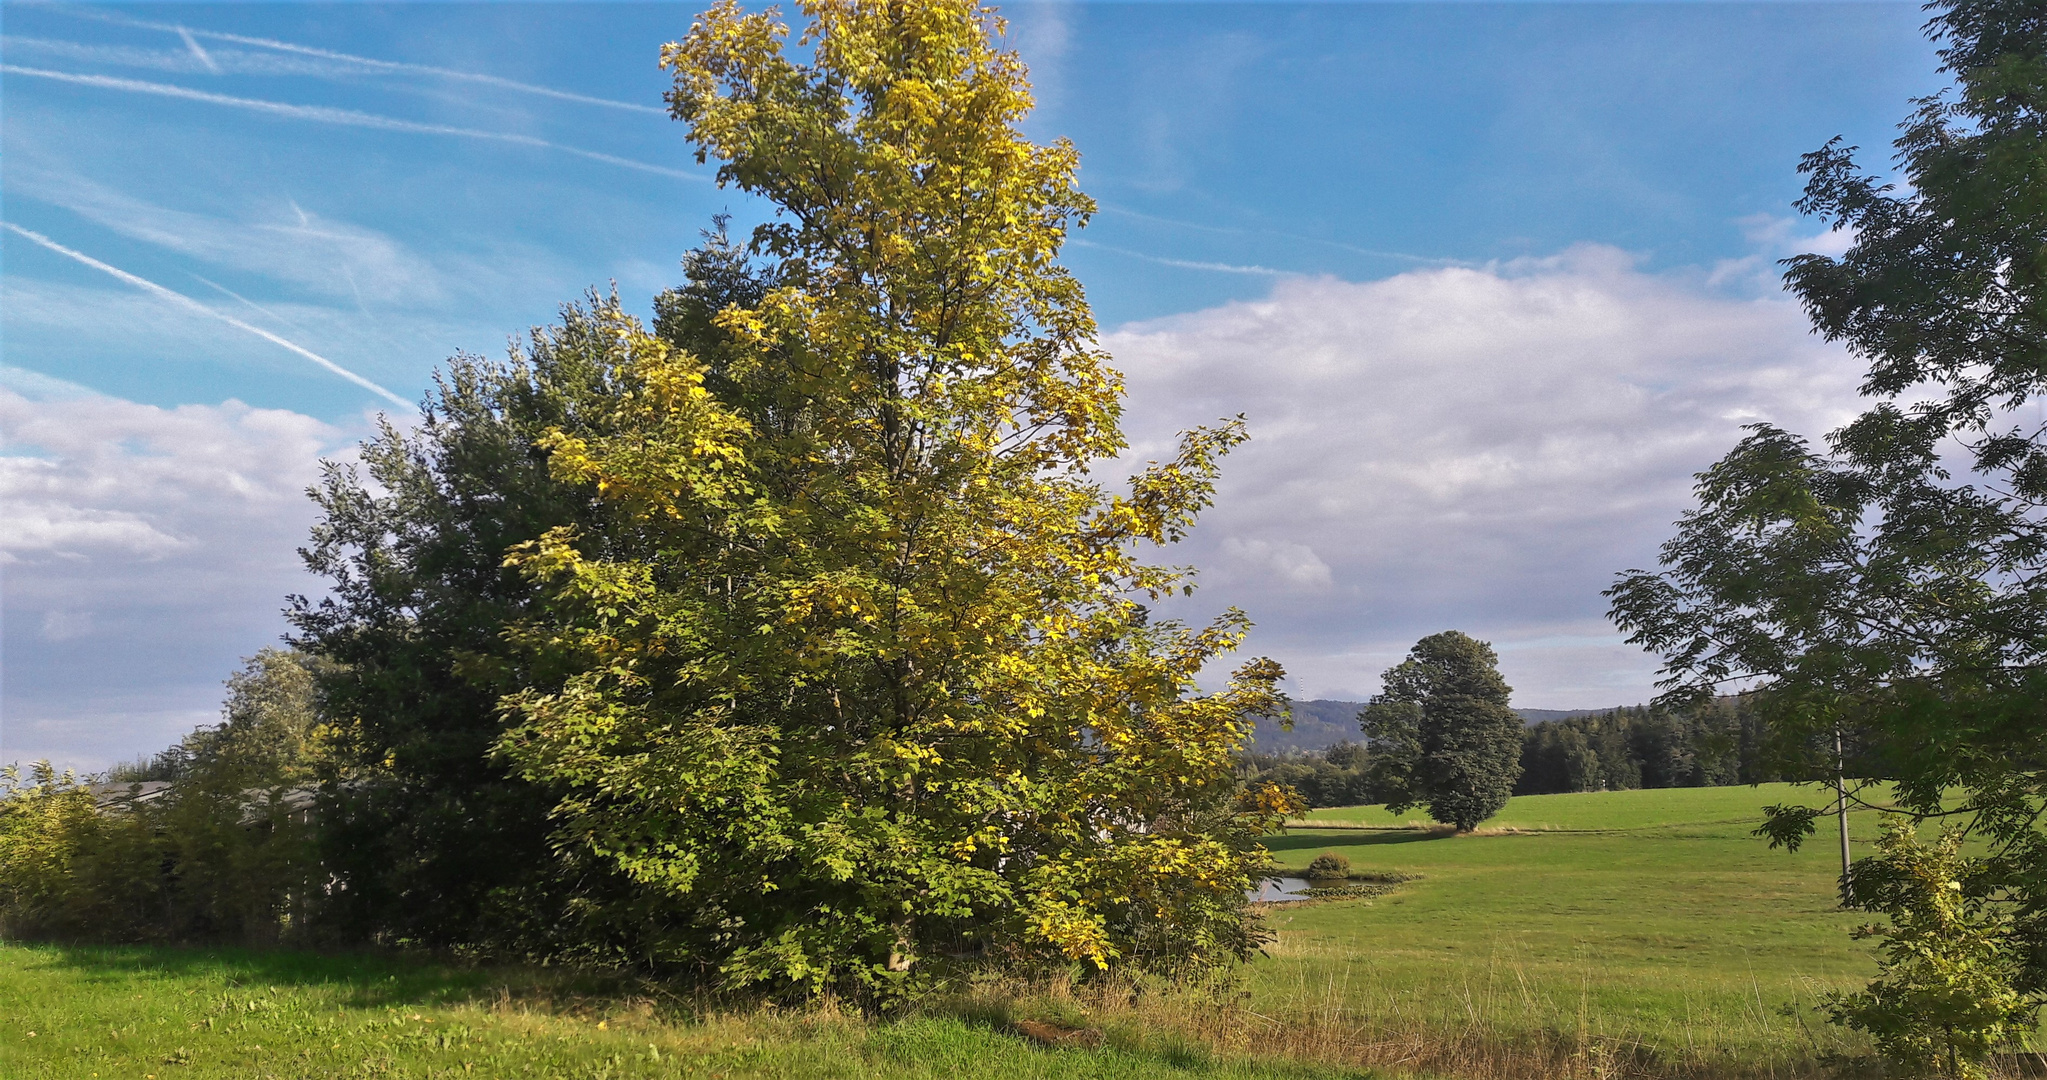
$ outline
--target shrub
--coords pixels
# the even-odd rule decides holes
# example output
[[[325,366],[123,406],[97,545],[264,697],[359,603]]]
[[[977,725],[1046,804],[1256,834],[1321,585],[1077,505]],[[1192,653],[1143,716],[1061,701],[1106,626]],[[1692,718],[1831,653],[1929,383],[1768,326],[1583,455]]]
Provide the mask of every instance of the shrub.
[[[106,812],[97,807],[93,793],[70,772],[57,773],[48,762],[36,762],[25,772],[12,764],[0,769],[0,933],[7,936],[92,937],[118,940],[150,937],[149,929],[161,907],[163,881],[161,851],[146,807]]]
[[[167,775],[171,786],[146,800],[123,798],[115,788],[95,788],[45,762],[0,768],[0,932],[9,936],[112,941],[217,940],[270,943],[302,928],[320,876],[305,794],[316,754],[312,675],[305,657],[274,649],[258,653],[230,681],[222,725],[196,730],[176,747],[124,771]]]
[[[1885,911],[1890,927],[1864,926],[1855,936],[1885,938],[1878,952],[1879,976],[1860,993],[1831,995],[1823,1005],[1833,1022],[1870,1033],[1884,1059],[1905,1076],[1978,1077],[1991,1050],[2032,1028],[2039,1002],[2014,988],[2021,960],[2011,940],[2011,918],[1967,886],[1970,862],[1959,855],[1964,831],[1950,827],[1932,844],[1920,842],[1912,821],[1890,816],[1883,824],[1876,857],[1857,862],[1852,880],[1857,906]]]
[[[1324,852],[1311,861],[1306,871],[1306,878],[1313,880],[1334,880],[1347,878],[1350,870],[1350,863],[1347,857],[1334,852]]]

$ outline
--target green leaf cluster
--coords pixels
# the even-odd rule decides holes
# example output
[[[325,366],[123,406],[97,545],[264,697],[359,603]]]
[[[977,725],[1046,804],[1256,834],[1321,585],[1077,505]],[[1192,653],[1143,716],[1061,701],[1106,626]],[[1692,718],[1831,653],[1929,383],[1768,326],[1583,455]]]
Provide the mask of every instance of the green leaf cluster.
[[[1933,843],[1920,842],[1914,822],[1896,815],[1886,816],[1877,845],[1879,855],[1856,863],[1853,894],[1858,907],[1885,912],[1890,925],[1863,927],[1857,936],[1880,938],[1878,977],[1859,993],[1832,995],[1822,1006],[1834,1022],[1870,1033],[1884,1057],[1910,1076],[1976,1077],[1989,1075],[1983,1064],[1993,1050],[2036,1026],[2038,1002],[2014,989],[2020,958],[2009,948],[2010,914],[1986,899],[1981,882],[1969,880],[1979,869],[1960,855],[1965,836],[1959,828],[1946,828]]]
[[[771,200],[781,215],[752,234],[756,285],[711,310],[676,297],[652,333],[612,308],[600,313],[621,387],[579,426],[558,425],[539,441],[557,483],[598,494],[605,524],[559,527],[514,548],[507,564],[541,586],[544,602],[507,635],[538,666],[566,676],[507,694],[498,753],[528,783],[554,791],[557,850],[610,867],[670,914],[652,959],[707,967],[725,981],[887,993],[963,957],[1003,956],[1090,965],[1207,963],[1245,954],[1257,941],[1242,895],[1267,859],[1255,838],[1288,807],[1284,793],[1240,794],[1230,768],[1252,716],[1280,711],[1277,664],[1251,661],[1219,693],[1199,694],[1195,675],[1238,643],[1248,623],[1235,611],[1199,629],[1153,618],[1146,602],[1192,587],[1187,571],[1139,559],[1140,547],[1178,540],[1211,496],[1218,457],[1243,438],[1240,420],[1186,433],[1176,456],[1133,476],[1127,495],[1107,492],[1088,470],[1119,452],[1119,379],[1099,349],[1081,290],[1055,256],[1094,206],[1073,187],[1073,148],[1033,145],[1014,129],[1031,104],[1019,60],[991,44],[992,14],[969,3],[815,3],[796,50],[775,16],[719,5],[667,50],[673,111],[722,180]]]
[[[1497,657],[1490,646],[1458,631],[1446,631],[1419,640],[1404,661],[1383,673],[1383,688],[1360,714],[1360,723],[1369,740],[1372,789],[1394,815],[1424,804],[1433,818],[1466,833],[1504,807],[1520,775],[1523,726],[1520,717],[1509,706],[1510,689],[1497,671]]]

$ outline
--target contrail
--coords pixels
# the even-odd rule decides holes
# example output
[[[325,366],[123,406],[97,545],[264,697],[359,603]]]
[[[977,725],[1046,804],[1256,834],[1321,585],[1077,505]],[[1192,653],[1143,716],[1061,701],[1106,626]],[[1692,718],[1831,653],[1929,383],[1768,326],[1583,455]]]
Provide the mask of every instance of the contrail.
[[[1284,277],[1307,276],[1298,272],[1275,269],[1261,266],[1185,260],[1158,256],[1075,238],[1071,243],[1077,246],[1106,251],[1160,264],[1181,268],[1261,276]]]
[[[105,14],[67,9],[67,13],[136,27],[160,30],[185,35],[235,43],[359,65],[377,69],[430,75],[446,79],[491,85],[561,100],[664,116],[669,114],[663,108],[570,92],[481,73],[372,58],[281,41],[216,31],[195,30],[180,26]]]
[[[706,176],[551,142],[530,136],[423,123],[327,106],[298,105],[212,93],[175,85],[105,76],[70,73],[0,63],[0,72],[78,84],[223,105],[298,119],[374,129],[479,139],[549,149],[614,165],[682,179],[709,182]]]
[[[304,329],[293,322],[233,291],[209,279],[197,274],[190,274],[193,278],[215,290],[237,301],[276,323],[281,323],[296,330]]]
[[[193,55],[213,74],[220,74],[220,67],[207,52],[201,47],[192,33],[182,26],[176,26],[175,30]]]
[[[1182,228],[1231,235],[1264,235],[1305,242],[1373,257],[1392,259],[1424,264],[1468,267],[1474,265],[1464,260],[1416,255],[1411,253],[1362,247],[1328,239],[1289,233],[1270,229],[1221,226],[1191,222],[1153,215],[1106,204],[1100,204],[1099,209],[1104,212]]]
[[[273,333],[211,308],[182,294],[98,260],[60,244],[41,234],[1,220],[0,226],[45,248],[110,275],[120,280],[187,309],[210,317],[271,342],[293,352],[405,409],[412,409],[413,405],[387,389],[303,347]]]

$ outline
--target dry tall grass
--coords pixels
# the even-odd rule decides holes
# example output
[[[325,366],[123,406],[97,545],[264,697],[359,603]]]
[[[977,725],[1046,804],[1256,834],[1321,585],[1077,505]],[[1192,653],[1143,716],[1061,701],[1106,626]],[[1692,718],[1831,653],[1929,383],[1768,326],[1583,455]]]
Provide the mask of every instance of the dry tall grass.
[[[1356,985],[1297,985],[1285,993],[1252,995],[1229,984],[1167,988],[1122,983],[1077,985],[1061,980],[1030,984],[989,982],[933,1008],[1011,1027],[1051,1024],[1069,1030],[1100,1031],[1110,1045],[1321,1067],[1462,1080],[1848,1080],[1885,1075],[1861,1037],[1785,1011],[1757,1006],[1737,1022],[1721,1018],[1689,1030],[1652,1032],[1615,1029],[1582,996],[1570,1025],[1554,1024],[1526,981],[1508,978],[1483,986],[1462,985],[1374,994]],[[2047,1076],[2047,1056],[2029,1050],[2001,1055],[1991,1069],[1995,1080]],[[1446,1023],[1444,998],[1462,1018]]]

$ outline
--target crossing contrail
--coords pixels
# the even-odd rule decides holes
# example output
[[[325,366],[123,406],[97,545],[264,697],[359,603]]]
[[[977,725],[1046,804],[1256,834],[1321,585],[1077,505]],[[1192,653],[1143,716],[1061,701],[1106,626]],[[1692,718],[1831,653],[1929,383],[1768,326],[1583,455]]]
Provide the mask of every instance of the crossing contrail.
[[[389,390],[285,338],[221,312],[179,293],[62,245],[41,234],[8,222],[0,221],[0,226],[39,245],[187,309],[207,316],[264,339],[303,357],[363,388],[372,391],[401,408],[412,409],[414,405]]]
[[[213,74],[221,74],[221,69],[208,52],[201,47],[192,33],[180,25],[175,29],[192,55],[196,58]]]
[[[303,120],[383,130],[470,138],[548,149],[614,165],[682,179],[710,182],[699,174],[556,143],[531,136],[417,122],[335,107],[302,105],[224,95],[176,85],[106,76],[65,72],[0,63],[0,72],[89,86],[209,103]]]
[[[234,43],[358,65],[375,69],[428,75],[451,80],[478,83],[566,101],[663,116],[669,115],[666,109],[556,89],[482,73],[373,58],[271,39],[207,30],[95,12],[67,11],[68,13],[134,27],[160,30],[184,36],[188,42],[195,37]]]
[[[1296,272],[1255,265],[1244,265],[1215,262],[1187,260],[1159,256],[1081,239],[1074,239],[1069,242],[1075,246],[1105,251],[1173,267],[1207,271],[1259,276],[1284,277],[1307,276]]]
[[[1432,265],[1469,267],[1475,264],[1457,259],[1417,255],[1404,252],[1362,247],[1333,240],[1263,228],[1232,227],[1192,222],[1148,214],[1109,204],[1097,204],[1100,212],[1144,220],[1174,227],[1228,235],[1262,235],[1315,244],[1366,256]]]

